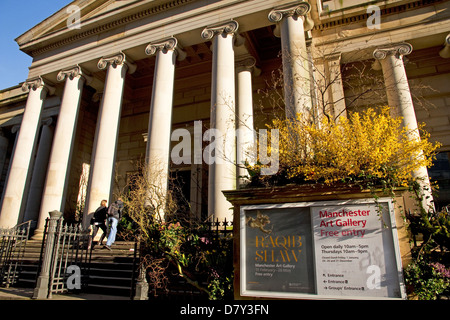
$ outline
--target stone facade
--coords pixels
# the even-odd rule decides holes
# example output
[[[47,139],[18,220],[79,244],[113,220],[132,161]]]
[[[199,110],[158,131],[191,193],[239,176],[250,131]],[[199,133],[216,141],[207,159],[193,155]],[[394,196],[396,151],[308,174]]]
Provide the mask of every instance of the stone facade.
[[[18,86],[0,91],[0,153],[2,201],[0,227],[11,227],[25,219],[37,220],[37,230],[41,229],[49,211],[60,210],[68,216],[75,216],[81,197],[85,194],[84,221],[104,198],[112,201],[117,193],[124,190],[130,177],[137,172],[135,164],[140,161],[156,172],[164,172],[160,182],[161,188],[167,188],[167,177],[176,170],[185,180],[185,194],[191,202],[192,214],[198,217],[233,218],[222,191],[238,188],[238,172],[232,163],[207,163],[175,164],[170,158],[171,150],[179,141],[169,141],[174,130],[184,128],[193,134],[196,121],[201,121],[202,129],[215,128],[225,132],[240,127],[234,116],[245,109],[252,119],[245,127],[262,128],[276,114],[291,116],[306,106],[326,106],[325,110],[336,116],[358,111],[368,106],[388,104],[405,117],[406,124],[425,122],[432,139],[442,143],[439,167],[429,176],[439,178],[444,187],[440,202],[449,201],[445,188],[449,185],[450,119],[450,55],[449,43],[450,25],[449,0],[369,2],[376,7],[370,12],[365,1],[248,1],[226,0],[210,2],[193,0],[151,1],[76,0],[69,4],[79,13],[79,28],[75,27],[67,6],[16,39],[21,50],[33,57],[28,80]],[[33,168],[38,161],[39,144],[44,144],[43,120],[51,117],[52,146],[48,151],[44,178],[34,179],[42,190],[40,195],[31,197]],[[232,142],[226,155],[235,159],[235,142]],[[283,98],[286,104],[268,98],[263,92]],[[282,82],[273,81],[281,69],[284,75]],[[31,214],[26,213],[27,206],[40,209]],[[255,62],[246,66],[242,64],[247,58]]]

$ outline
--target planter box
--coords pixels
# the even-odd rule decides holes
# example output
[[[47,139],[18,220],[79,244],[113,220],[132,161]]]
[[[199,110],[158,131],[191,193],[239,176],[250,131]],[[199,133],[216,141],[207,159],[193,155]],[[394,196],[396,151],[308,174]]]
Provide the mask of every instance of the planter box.
[[[247,189],[232,191],[224,191],[225,197],[234,205],[234,281],[235,299],[273,298],[278,299],[323,299],[334,298],[357,299],[387,298],[402,299],[406,298],[402,274],[402,265],[408,265],[410,258],[409,237],[402,219],[403,211],[409,203],[409,195],[402,189],[396,190],[394,199],[378,192],[379,199],[376,203],[370,191],[341,185],[332,186],[314,185],[289,185],[281,187]]]

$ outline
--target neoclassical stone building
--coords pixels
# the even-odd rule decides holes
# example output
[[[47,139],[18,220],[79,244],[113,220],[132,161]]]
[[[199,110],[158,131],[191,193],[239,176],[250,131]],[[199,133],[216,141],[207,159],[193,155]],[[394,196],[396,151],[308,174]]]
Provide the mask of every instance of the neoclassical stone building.
[[[425,121],[433,139],[442,143],[439,161],[430,176],[441,180],[442,194],[438,201],[447,202],[446,188],[449,184],[450,121],[450,0],[394,0],[390,1],[324,0],[297,1],[287,0],[232,0],[210,1],[186,0],[75,0],[16,39],[21,50],[33,58],[28,78],[17,86],[0,91],[0,140],[1,200],[0,227],[11,227],[23,221],[37,220],[36,230],[42,230],[49,211],[58,210],[72,217],[84,202],[84,218],[96,209],[102,199],[114,200],[114,194],[125,189],[131,176],[136,173],[136,162],[141,161],[160,178],[160,187],[165,189],[170,175],[182,181],[183,192],[190,202],[192,214],[204,218],[208,216],[231,219],[232,213],[222,191],[238,188],[240,171],[236,167],[236,146],[246,141],[230,139],[224,151],[229,161],[209,163],[202,158],[202,150],[212,140],[202,134],[206,129],[213,128],[224,134],[240,128],[244,131],[262,128],[278,112],[276,99],[266,96],[284,97],[283,111],[288,116],[308,108],[318,117],[325,112],[337,116],[360,110],[365,107],[386,104],[402,116],[409,128]],[[173,134],[176,129],[187,129],[191,134],[192,150],[191,161],[173,162],[172,149],[182,138]]]

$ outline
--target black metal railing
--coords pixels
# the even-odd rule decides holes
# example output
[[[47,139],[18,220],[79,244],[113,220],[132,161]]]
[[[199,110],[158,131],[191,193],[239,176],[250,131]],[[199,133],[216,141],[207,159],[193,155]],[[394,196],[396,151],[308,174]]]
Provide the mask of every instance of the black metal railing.
[[[44,299],[51,298],[53,293],[66,293],[69,289],[80,290],[86,286],[89,272],[90,252],[89,248],[90,233],[90,229],[84,229],[81,224],[69,224],[65,223],[61,213],[54,211],[46,222],[41,251],[40,263],[37,282],[33,298]]]
[[[25,251],[30,232],[31,220],[9,229],[4,229],[0,228],[0,286],[9,287],[17,283],[22,266]]]

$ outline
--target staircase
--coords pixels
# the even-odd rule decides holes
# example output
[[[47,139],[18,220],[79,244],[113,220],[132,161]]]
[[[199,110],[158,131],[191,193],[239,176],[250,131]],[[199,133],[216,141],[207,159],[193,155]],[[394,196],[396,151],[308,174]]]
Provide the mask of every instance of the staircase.
[[[133,266],[134,258],[135,242],[116,241],[113,245],[110,250],[97,245],[92,251],[90,263],[88,266],[88,285],[84,292],[107,295],[131,297],[132,292],[133,270],[137,270],[138,264],[136,259],[136,266]],[[17,286],[29,288],[34,288],[36,284],[42,240],[28,240],[23,260],[22,268]]]
[[[21,271],[19,277],[18,282],[16,286],[27,288],[34,288],[36,284],[38,268],[39,268],[39,261],[41,250],[42,240],[28,240],[24,254]]]
[[[135,242],[116,241],[109,250],[96,245],[92,251],[91,260],[89,267],[89,280],[86,292],[92,293],[119,296],[131,296],[133,285],[133,270],[136,270],[138,266],[136,260],[136,266],[133,265],[134,259]]]

